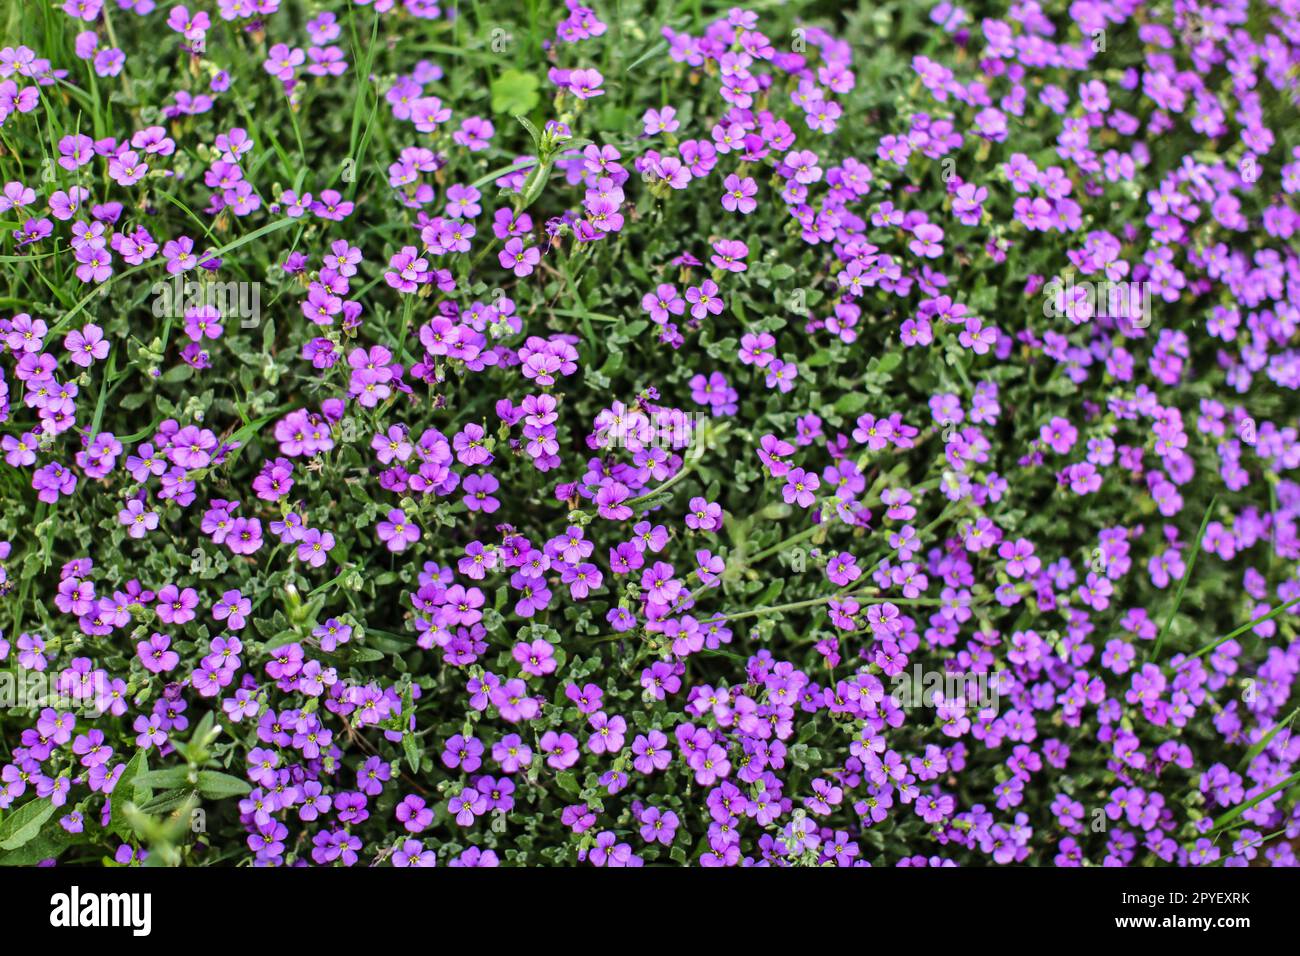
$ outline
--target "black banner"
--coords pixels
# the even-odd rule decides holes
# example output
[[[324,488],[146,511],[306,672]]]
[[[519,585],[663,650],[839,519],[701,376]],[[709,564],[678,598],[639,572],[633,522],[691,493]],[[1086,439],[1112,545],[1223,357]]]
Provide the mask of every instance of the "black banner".
[[[744,872],[701,869],[628,869],[613,873],[589,869],[426,869],[419,875],[387,867],[340,869],[167,869],[144,867],[83,870],[77,868],[0,869],[8,928],[21,939],[30,933],[61,935],[76,931],[112,938],[188,939],[234,921],[245,939],[284,931],[287,925],[323,927],[322,913],[333,912],[347,923],[409,925],[411,914],[420,914],[422,927],[439,913],[454,914],[456,927],[498,926],[504,911],[526,921],[531,913],[554,930],[628,932],[630,913],[643,906],[666,924],[697,905],[725,921],[752,919],[757,910],[786,919],[798,914],[825,929],[870,915],[880,927],[937,946],[951,933],[953,945],[966,945],[974,928],[983,933],[998,925],[1005,939],[1077,939],[1198,933],[1228,944],[1237,935],[1261,930],[1279,934],[1295,924],[1295,878],[1287,872],[1252,868],[1161,869],[895,868],[750,869]],[[232,900],[239,900],[238,911],[217,912]]]

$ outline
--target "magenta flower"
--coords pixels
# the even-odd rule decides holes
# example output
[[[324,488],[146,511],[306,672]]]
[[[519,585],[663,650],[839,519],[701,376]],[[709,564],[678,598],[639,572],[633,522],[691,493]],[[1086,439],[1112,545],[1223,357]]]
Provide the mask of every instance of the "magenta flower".
[[[419,527],[409,520],[401,509],[393,509],[388,512],[386,520],[380,521],[376,527],[379,538],[391,552],[401,552],[420,538],[421,534]]]
[[[757,207],[757,203],[754,198],[758,193],[758,185],[752,177],[741,178],[735,174],[729,174],[724,181],[724,192],[721,201],[723,208],[729,212],[737,212],[744,216],[753,212]]]
[[[501,267],[510,270],[518,277],[524,277],[530,275],[541,259],[541,254],[537,248],[533,247],[525,248],[523,240],[517,237],[508,239],[498,257]]]
[[[820,480],[816,475],[801,468],[796,467],[791,469],[786,476],[786,482],[782,490],[783,498],[787,504],[796,504],[802,508],[809,508],[815,503],[816,499],[815,493],[820,486]]]

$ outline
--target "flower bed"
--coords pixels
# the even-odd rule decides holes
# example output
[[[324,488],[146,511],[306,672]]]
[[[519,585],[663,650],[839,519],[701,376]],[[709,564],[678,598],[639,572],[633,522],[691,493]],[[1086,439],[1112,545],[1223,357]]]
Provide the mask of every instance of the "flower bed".
[[[219,865],[1293,865],[1300,739],[1291,734],[1297,673],[1300,326],[1300,6],[1281,2],[870,5],[548,4],[236,0],[156,9],[153,0],[71,0],[0,13],[0,269],[0,864]]]

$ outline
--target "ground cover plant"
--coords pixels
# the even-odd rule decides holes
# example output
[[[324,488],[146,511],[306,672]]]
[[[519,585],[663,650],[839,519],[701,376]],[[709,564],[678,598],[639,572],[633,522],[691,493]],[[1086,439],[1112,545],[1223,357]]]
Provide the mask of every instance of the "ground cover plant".
[[[0,864],[426,866],[565,865],[1291,865],[1298,834],[1299,404],[1300,2],[820,3],[397,1],[69,0],[7,5],[0,26]]]

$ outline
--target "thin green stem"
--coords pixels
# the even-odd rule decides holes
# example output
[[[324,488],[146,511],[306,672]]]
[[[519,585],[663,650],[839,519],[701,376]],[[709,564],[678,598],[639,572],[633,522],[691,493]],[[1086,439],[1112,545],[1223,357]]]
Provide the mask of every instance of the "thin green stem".
[[[652,499],[665,492],[679,482],[693,471],[695,467],[694,462],[688,462],[674,475],[668,479],[656,489],[624,502],[625,506],[632,507]]]
[[[1192,574],[1210,518],[1217,500],[1217,494],[1212,497],[1210,503],[1205,512],[1186,567],[1177,589],[1174,602],[1170,610],[1151,650],[1149,658],[1158,658],[1161,647],[1175,617],[1182,600],[1185,589]]]

